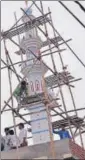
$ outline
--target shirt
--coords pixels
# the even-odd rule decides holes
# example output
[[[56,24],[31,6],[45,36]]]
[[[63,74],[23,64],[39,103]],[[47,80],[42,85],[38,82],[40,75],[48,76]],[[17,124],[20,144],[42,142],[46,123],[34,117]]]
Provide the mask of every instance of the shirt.
[[[4,138],[5,142],[5,146],[4,150],[6,151],[10,150],[10,143],[9,145],[10,139],[10,135],[6,135]]]
[[[23,129],[20,130],[19,137],[20,144],[22,144],[23,143],[23,139],[26,138],[27,138],[27,130],[23,128]]]
[[[15,147],[19,146],[19,140],[17,136],[15,135],[10,135],[10,149],[11,147]]]
[[[64,130],[66,131],[61,130],[59,131],[54,131],[53,129],[53,133],[58,134],[60,137],[60,139],[71,138],[71,137],[68,131]]]
[[[1,135],[1,151],[3,151],[5,146],[5,140]]]

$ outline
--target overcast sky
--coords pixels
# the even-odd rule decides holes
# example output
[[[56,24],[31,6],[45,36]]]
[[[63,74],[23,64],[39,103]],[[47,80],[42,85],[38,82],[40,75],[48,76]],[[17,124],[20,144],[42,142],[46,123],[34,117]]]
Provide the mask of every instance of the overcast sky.
[[[48,7],[50,7],[52,14],[53,22],[56,28],[64,38],[66,40],[72,37],[72,41],[68,43],[84,63],[85,65],[85,30],[69,13],[56,1],[43,1],[44,9],[45,13],[48,12]],[[67,51],[63,52],[62,55],[64,62],[64,64],[68,65],[68,68],[72,75],[76,78],[82,78],[82,81],[76,82],[75,84],[75,88],[71,90],[73,91],[76,104],[77,108],[80,108],[85,107],[85,69],[70,51],[67,48]],[[25,7],[25,5],[24,1],[1,1],[1,30],[5,31],[8,29],[15,23],[14,12],[16,12],[17,16],[19,19],[22,15],[22,11],[19,9]],[[9,89],[8,74],[7,69],[3,69],[1,72],[1,106],[2,108],[4,104],[4,100],[8,99],[10,95]],[[71,11],[85,24],[85,13],[82,11],[80,9],[75,3],[71,1],[69,2],[65,1],[64,4],[66,4]],[[7,41],[7,48],[12,59],[13,63],[19,61],[21,58],[13,53],[19,49],[13,44],[9,41]],[[10,125],[12,125],[12,118],[10,113],[7,112],[2,115],[2,125],[1,130],[2,128],[2,135],[4,127],[6,127]],[[65,99],[68,111],[69,110],[73,108],[68,89],[65,87],[63,87]],[[60,71],[61,70],[60,63],[58,55],[56,55],[55,58],[56,66],[58,71]],[[18,82],[16,78],[13,73],[12,76],[12,83],[13,89],[15,88],[18,83]],[[1,44],[1,56],[6,62],[3,44],[3,41]],[[33,13],[36,17],[40,16],[40,14],[38,10],[34,7],[33,8]],[[52,68],[52,64],[49,56],[48,59],[44,59],[47,64]],[[85,116],[85,111],[80,111],[82,112],[78,112],[80,118]],[[48,26],[49,32],[49,36],[52,37],[53,33],[52,29]],[[20,68],[17,64],[16,68],[18,73],[20,73]],[[85,2],[81,1],[81,3],[85,8]],[[64,46],[63,44],[63,48],[66,48],[65,44]],[[84,140],[85,138],[85,133],[83,136]],[[40,32],[41,38],[43,38]],[[17,42],[17,38],[13,38],[16,40]],[[16,105],[16,102],[13,104]],[[4,66],[2,63],[2,67]],[[78,139],[78,143],[80,142]],[[39,2],[36,3],[39,4]],[[18,118],[17,121],[19,121]],[[30,6],[30,1],[29,4]]]

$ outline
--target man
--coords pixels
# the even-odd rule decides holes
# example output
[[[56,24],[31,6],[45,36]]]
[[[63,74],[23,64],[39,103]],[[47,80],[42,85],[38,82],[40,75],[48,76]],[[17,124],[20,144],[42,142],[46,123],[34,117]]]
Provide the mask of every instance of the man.
[[[18,86],[15,90],[13,95],[14,95],[17,100],[19,100],[19,99],[22,95],[24,92],[27,96],[28,95],[27,82],[26,81],[22,81],[20,85],[21,86]]]
[[[18,107],[17,112],[19,112],[21,100],[21,98],[28,95],[28,93],[27,82],[26,81],[22,81],[20,85],[21,86],[19,86],[15,89],[14,94],[13,94],[16,99],[18,102]]]
[[[62,129],[58,131],[55,131],[53,128],[53,133],[56,134],[58,134],[60,137],[60,139],[71,138],[71,137],[68,131],[64,129],[66,128],[63,126],[62,125]]]
[[[5,135],[4,139],[5,141],[5,146],[4,150],[6,151],[10,150],[10,146],[9,143],[10,139],[9,134],[9,128],[8,127],[4,129]]]
[[[24,125],[25,124],[21,123],[19,125],[20,134],[19,132],[19,137],[20,147],[28,146],[27,145],[27,131],[24,127]]]
[[[16,149],[18,145],[19,148],[19,140],[17,136],[15,135],[13,130],[11,130],[9,131],[10,139],[10,143],[9,141],[10,147],[10,149]]]
[[[1,134],[1,151],[4,151],[5,145],[5,140],[2,136]]]

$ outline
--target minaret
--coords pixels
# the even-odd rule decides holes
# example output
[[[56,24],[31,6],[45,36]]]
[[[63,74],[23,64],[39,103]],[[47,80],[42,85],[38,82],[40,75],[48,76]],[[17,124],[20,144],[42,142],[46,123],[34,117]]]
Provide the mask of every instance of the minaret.
[[[26,60],[33,58],[33,60],[23,63],[22,62],[21,70],[22,74],[27,77],[26,78],[28,82],[28,89],[29,93],[28,97],[33,96],[40,93],[43,93],[43,87],[42,83],[43,79],[42,77],[44,76],[47,71],[48,70],[46,66],[40,61],[38,61],[32,53],[33,52],[36,56],[40,56],[40,49],[42,45],[42,42],[37,32],[36,27],[32,29],[25,33],[25,35],[21,41],[20,45],[26,52]],[[30,119],[31,117],[31,123],[32,131],[33,143],[35,144],[44,143],[50,141],[50,136],[48,123],[47,114],[45,108],[46,108],[45,103],[44,105],[42,101],[40,102],[38,102],[30,104],[30,106],[28,103],[28,107],[25,108],[32,112],[37,112],[39,113],[31,114]],[[35,18],[32,14],[32,10],[30,9],[25,8],[24,10],[25,10],[28,16],[28,18],[25,14],[22,19],[24,23],[25,22],[30,21],[30,17],[31,19],[35,19]],[[40,112],[38,112],[42,110],[44,111]],[[29,51],[28,49],[29,47]],[[30,69],[30,73],[29,71]]]

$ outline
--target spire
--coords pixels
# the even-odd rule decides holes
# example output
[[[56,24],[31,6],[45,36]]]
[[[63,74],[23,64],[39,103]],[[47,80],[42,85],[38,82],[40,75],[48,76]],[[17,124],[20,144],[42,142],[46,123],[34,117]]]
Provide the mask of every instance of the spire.
[[[27,9],[28,4],[28,0],[25,0],[26,7]]]

